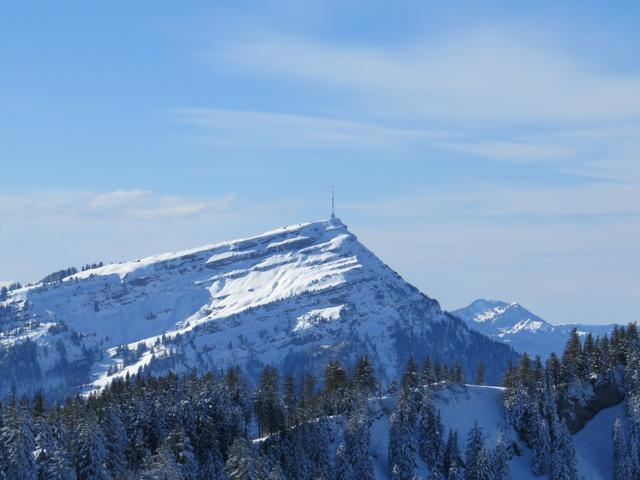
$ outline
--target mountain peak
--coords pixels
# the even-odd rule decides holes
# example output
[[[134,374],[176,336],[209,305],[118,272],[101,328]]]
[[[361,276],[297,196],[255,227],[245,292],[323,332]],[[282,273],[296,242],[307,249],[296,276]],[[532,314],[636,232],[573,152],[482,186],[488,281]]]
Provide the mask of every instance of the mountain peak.
[[[6,303],[8,321],[0,325],[0,341],[9,346],[33,341],[33,371],[43,371],[51,388],[76,387],[80,377],[89,389],[98,388],[116,378],[140,372],[161,373],[171,370],[216,370],[238,364],[254,371],[264,364],[278,364],[295,373],[322,368],[328,359],[341,359],[348,365],[365,352],[387,379],[397,377],[412,353],[418,360],[428,353],[444,362],[462,361],[470,375],[479,360],[498,373],[512,355],[508,348],[469,330],[460,320],[443,312],[438,303],[409,284],[358,241],[338,218],[285,226],[256,236],[158,255],[84,271],[55,283],[38,285],[10,293]],[[60,361],[75,364],[73,376],[60,378]],[[42,380],[22,378],[22,388],[42,388]],[[13,385],[0,379],[0,390],[10,391]],[[63,344],[65,349],[51,348]]]
[[[469,327],[486,335],[509,344],[517,351],[546,356],[553,352],[561,352],[568,337],[573,325],[552,325],[517,302],[506,302],[495,300],[477,299],[466,307],[453,311],[452,314],[463,320]],[[597,335],[608,333],[611,329],[612,325],[575,325],[582,331],[591,332]]]

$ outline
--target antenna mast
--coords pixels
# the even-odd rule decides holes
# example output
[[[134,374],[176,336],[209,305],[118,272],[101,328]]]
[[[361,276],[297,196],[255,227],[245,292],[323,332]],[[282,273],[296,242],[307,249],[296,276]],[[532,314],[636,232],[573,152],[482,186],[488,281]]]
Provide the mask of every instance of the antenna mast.
[[[332,220],[335,219],[335,202],[334,187],[332,184],[332,194],[331,201],[332,199],[331,208],[331,218]]]

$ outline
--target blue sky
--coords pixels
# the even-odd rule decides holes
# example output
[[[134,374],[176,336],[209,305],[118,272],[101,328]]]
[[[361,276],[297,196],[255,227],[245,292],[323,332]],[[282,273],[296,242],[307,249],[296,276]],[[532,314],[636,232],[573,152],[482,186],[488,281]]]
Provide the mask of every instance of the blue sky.
[[[276,226],[327,217],[331,184],[336,185],[338,214],[365,244],[410,281],[451,309],[481,297],[518,301],[553,322],[601,322],[638,320],[637,305],[640,294],[640,15],[639,2],[440,2],[167,2],[62,2],[17,2],[3,6],[0,33],[0,279],[30,281],[62,267],[96,261],[116,261],[258,233]]]

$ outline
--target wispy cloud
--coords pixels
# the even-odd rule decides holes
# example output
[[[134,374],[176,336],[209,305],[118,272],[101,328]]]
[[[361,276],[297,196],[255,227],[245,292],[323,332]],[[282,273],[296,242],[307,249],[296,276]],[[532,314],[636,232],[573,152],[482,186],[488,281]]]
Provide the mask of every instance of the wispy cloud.
[[[117,190],[112,192],[97,194],[90,199],[88,203],[88,207],[94,209],[99,209],[116,207],[122,205],[128,205],[142,201],[151,197],[152,192],[144,190]]]
[[[240,148],[244,145],[255,147],[290,148],[309,148],[332,149],[344,147],[400,147],[411,143],[450,138],[455,136],[452,132],[433,130],[401,128],[377,125],[369,122],[344,120],[335,118],[306,115],[296,115],[271,112],[260,112],[199,108],[182,108],[175,113],[176,121],[198,128],[202,133],[199,140],[211,146]]]
[[[113,215],[120,215],[130,219],[153,220],[167,220],[198,215],[208,209],[219,209],[227,207],[232,200],[232,196],[228,196],[221,199],[202,201],[186,198],[171,196],[158,196],[149,191],[140,190],[118,191],[95,195],[88,200],[87,207],[95,213]]]
[[[317,88],[346,88],[353,94],[358,106],[371,112],[418,115],[422,118],[439,120],[532,122],[537,121],[556,122],[624,121],[640,117],[640,76],[631,73],[623,74],[606,71],[578,60],[557,45],[537,45],[523,34],[518,36],[498,30],[485,29],[471,32],[465,35],[415,43],[394,49],[354,46],[317,41],[313,39],[272,35],[232,44],[215,52],[214,57],[236,67],[275,75],[313,84]]]
[[[568,145],[539,143],[515,140],[479,140],[477,141],[470,141],[442,143],[439,145],[444,148],[456,151],[503,161],[529,163],[544,163],[571,159],[576,157],[580,150]]]
[[[61,216],[66,217],[93,217],[129,220],[144,220],[153,221],[170,220],[194,216],[207,212],[219,213],[228,211],[235,197],[231,194],[216,198],[195,198],[159,195],[147,190],[133,189],[135,190],[117,190],[110,192],[98,193],[76,192],[30,194],[7,196],[0,196],[0,211],[4,217],[16,217],[37,218]]]

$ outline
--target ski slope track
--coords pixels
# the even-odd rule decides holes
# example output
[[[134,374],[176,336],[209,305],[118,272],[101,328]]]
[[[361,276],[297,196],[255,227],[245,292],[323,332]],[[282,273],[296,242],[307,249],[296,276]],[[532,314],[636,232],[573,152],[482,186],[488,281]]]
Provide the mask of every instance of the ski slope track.
[[[98,389],[117,377],[138,373],[160,374],[169,371],[216,370],[238,364],[255,377],[263,365],[272,364],[299,374],[308,369],[318,374],[328,359],[336,358],[351,364],[359,354],[367,353],[380,368],[379,375],[386,380],[397,377],[411,353],[420,360],[426,353],[448,363],[460,359],[470,376],[480,360],[498,377],[514,354],[510,348],[468,329],[465,323],[443,311],[437,302],[415,289],[362,245],[339,219],[283,227],[258,236],[106,266],[72,275],[57,283],[32,286],[13,291],[0,305],[0,366],[6,373],[0,380],[0,393],[5,395],[12,390],[28,393],[40,388],[59,395]]]

